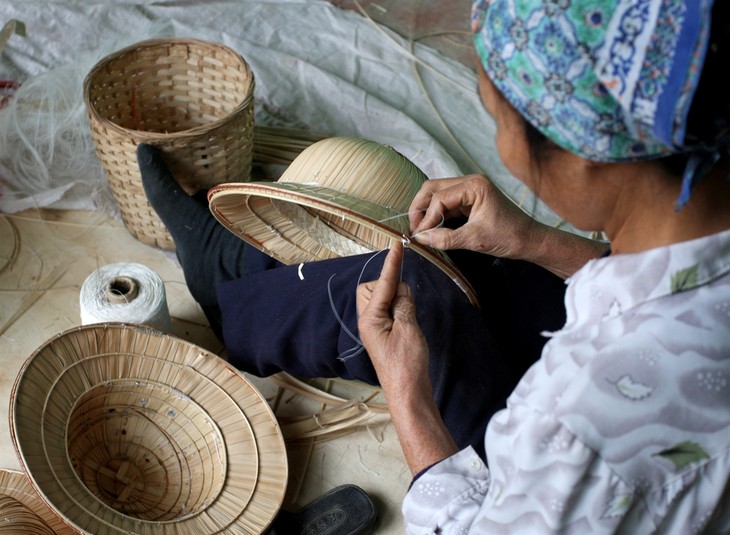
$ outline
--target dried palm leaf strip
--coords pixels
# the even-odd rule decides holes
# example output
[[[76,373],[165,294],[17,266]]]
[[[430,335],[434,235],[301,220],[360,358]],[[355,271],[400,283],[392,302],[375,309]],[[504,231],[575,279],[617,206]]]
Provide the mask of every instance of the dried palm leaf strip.
[[[6,260],[4,264],[0,268],[0,274],[13,265],[20,251],[21,245],[21,241],[20,234],[14,222],[7,217],[3,215],[3,219],[7,224],[10,228],[10,232],[13,238],[13,248],[9,256]]]
[[[55,266],[51,272],[43,280],[40,284],[31,290],[29,290],[23,298],[18,308],[11,317],[6,320],[0,327],[0,336],[13,324],[48,290],[63,276],[66,270],[59,266]]]
[[[372,395],[365,400],[347,399],[324,391],[295,378],[283,371],[268,378],[271,382],[281,388],[320,403],[325,407],[318,413],[303,416],[283,417],[278,418],[285,440],[289,443],[312,438],[320,440],[331,440],[370,424],[377,422],[386,422],[390,420],[390,415],[386,404],[371,403]]]

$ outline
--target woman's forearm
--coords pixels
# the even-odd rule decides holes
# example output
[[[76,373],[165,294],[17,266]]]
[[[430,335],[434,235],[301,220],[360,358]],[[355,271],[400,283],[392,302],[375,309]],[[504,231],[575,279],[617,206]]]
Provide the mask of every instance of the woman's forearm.
[[[432,465],[456,453],[458,448],[444,423],[432,397],[426,394],[415,396],[408,396],[408,399],[399,398],[389,405],[392,419],[407,463],[413,476]]]
[[[378,280],[359,285],[357,294],[358,320],[359,334],[369,354],[385,396],[400,443],[411,472],[415,474],[458,451],[457,447],[445,425],[433,398],[432,386],[429,376],[429,356],[426,341],[416,319],[416,312],[410,288],[399,280],[404,251],[402,243],[394,242],[386,258]]]
[[[608,243],[583,237],[576,234],[558,229],[535,221],[531,230],[529,239],[525,240],[518,258],[539,265],[564,279],[571,276],[590,260],[599,257],[609,249]]]

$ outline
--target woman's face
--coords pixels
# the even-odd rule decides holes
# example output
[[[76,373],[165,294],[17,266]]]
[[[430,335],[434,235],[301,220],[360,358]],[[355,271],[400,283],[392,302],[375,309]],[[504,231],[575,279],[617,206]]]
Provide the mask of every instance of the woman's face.
[[[489,79],[482,66],[478,63],[479,81],[479,90],[484,106],[495,121],[497,128],[495,142],[502,161],[506,168],[537,195],[560,216],[569,221],[577,228],[585,230],[603,230],[607,213],[597,203],[598,197],[596,187],[601,182],[593,180],[591,163],[569,152],[557,147],[551,148],[540,162],[534,161],[527,138],[524,120],[519,113],[504,97]]]

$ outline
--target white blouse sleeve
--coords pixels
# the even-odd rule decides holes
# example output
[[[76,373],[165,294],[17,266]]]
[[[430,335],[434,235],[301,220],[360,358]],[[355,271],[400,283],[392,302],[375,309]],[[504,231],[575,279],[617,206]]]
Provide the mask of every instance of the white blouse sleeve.
[[[520,404],[497,414],[490,424],[486,437],[490,466],[489,470],[470,447],[432,467],[417,479],[407,494],[403,507],[407,534],[521,533],[613,533],[626,515],[634,516],[642,506],[632,495],[628,488],[596,454],[551,416],[536,411]]]
[[[440,530],[453,530],[457,527],[470,525],[484,504],[490,481],[490,474],[484,463],[473,449],[469,447],[431,467],[414,482],[404,500],[403,509],[407,534],[423,534],[440,533]]]

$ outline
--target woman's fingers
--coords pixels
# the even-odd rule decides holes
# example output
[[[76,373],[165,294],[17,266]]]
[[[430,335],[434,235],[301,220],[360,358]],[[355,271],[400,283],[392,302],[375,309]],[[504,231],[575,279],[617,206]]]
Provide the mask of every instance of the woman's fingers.
[[[438,196],[439,192],[456,185],[463,181],[465,177],[448,178],[429,180],[424,183],[419,191],[414,197],[410,205],[408,213],[410,223],[410,227],[414,232],[420,228],[430,228],[441,223],[445,217],[444,211],[434,207],[429,210],[433,202],[433,197]],[[451,208],[444,207],[448,210]]]
[[[447,250],[450,249],[464,248],[459,245],[459,231],[453,229],[438,227],[418,232],[412,236],[412,239],[424,245],[437,249]]]
[[[456,179],[444,180],[451,186],[435,189],[432,185],[420,200],[428,199],[428,204],[412,236],[415,241],[439,249],[466,249],[508,258],[519,257],[526,241],[530,239],[532,218],[503,193],[484,175],[470,175]],[[467,222],[457,228],[450,228],[440,225],[443,220],[456,215],[467,216]]]
[[[410,288],[406,282],[398,282],[396,290],[396,294],[393,300],[392,307],[392,313],[395,322],[411,322],[415,321],[415,305],[411,293]]]
[[[399,283],[404,250],[402,243],[395,240],[384,261],[379,278],[373,290],[369,306],[374,307],[380,311],[389,311],[397,290],[398,283]]]
[[[409,213],[414,235],[440,226],[445,220],[458,215],[469,215],[473,207],[478,201],[481,190],[483,177],[479,175],[471,175],[452,179],[444,179],[429,181],[438,184],[434,186],[424,184],[424,189],[414,198]]]

